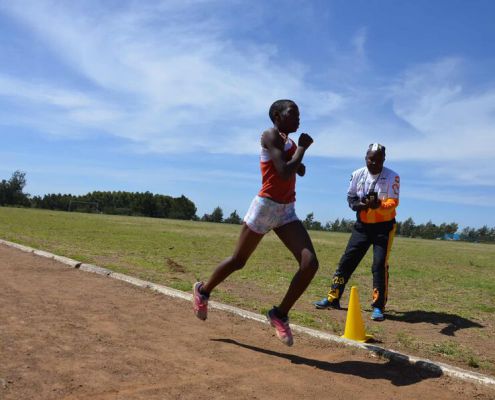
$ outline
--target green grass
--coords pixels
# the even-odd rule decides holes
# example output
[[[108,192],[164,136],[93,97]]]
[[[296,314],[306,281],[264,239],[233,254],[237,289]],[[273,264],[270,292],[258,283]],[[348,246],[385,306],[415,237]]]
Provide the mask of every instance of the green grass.
[[[476,355],[469,349],[459,344],[454,341],[447,341],[439,343],[428,346],[428,350],[432,355],[437,353],[448,359],[453,360],[462,360],[468,365],[473,368],[481,368],[489,370],[493,370],[494,364],[488,361],[481,359],[481,357]]]
[[[407,332],[401,331],[400,330],[397,334],[397,342],[401,348],[405,349],[409,351],[413,350],[417,350],[419,347],[419,345],[416,340],[412,335]]]
[[[199,222],[89,214],[0,207],[0,238],[48,251],[186,291],[190,290],[194,281],[207,278],[219,262],[231,254],[239,234],[240,226]],[[488,341],[495,339],[493,331],[495,311],[495,245],[400,238],[396,238],[391,256],[389,307],[398,317],[404,313],[417,311],[446,324],[453,318],[463,318],[489,328],[469,327],[470,334]],[[293,257],[274,234],[270,232],[263,240],[244,269],[235,273],[215,291],[215,299],[261,313],[281,299],[297,267]],[[330,313],[315,313],[310,303],[326,294],[332,274],[349,238],[349,234],[311,231],[311,235],[320,263],[320,269],[312,283],[291,314],[292,322],[342,334],[344,327],[342,321],[333,320]],[[450,355],[448,345],[414,337],[414,333],[402,332],[390,334],[387,329],[372,325],[372,333],[398,344],[402,347],[455,358],[470,365],[493,365],[495,360],[483,361],[478,353],[453,351]],[[371,269],[372,253],[370,250],[354,274],[349,284],[358,286],[363,308],[367,310],[371,291]],[[341,301],[347,304],[349,290]]]

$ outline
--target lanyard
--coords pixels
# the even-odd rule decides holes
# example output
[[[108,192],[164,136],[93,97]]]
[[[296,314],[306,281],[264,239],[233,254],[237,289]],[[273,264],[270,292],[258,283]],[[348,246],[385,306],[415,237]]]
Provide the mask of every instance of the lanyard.
[[[374,192],[375,188],[377,183],[380,178],[383,171],[383,169],[382,169],[375,180],[372,182],[368,190],[367,194]],[[369,171],[367,171],[367,174],[365,180],[365,185],[369,175]]]

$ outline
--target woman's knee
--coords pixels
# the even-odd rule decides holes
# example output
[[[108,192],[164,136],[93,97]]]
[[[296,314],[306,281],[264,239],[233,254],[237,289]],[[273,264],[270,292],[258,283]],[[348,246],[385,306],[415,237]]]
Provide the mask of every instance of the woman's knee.
[[[313,252],[309,252],[309,251],[302,255],[301,263],[300,268],[304,270],[312,270],[315,272],[318,270],[319,266],[319,262],[315,253]]]
[[[231,262],[232,269],[236,270],[240,270],[241,269],[246,265],[247,261],[247,259],[238,255],[234,254],[231,258],[230,262]]]

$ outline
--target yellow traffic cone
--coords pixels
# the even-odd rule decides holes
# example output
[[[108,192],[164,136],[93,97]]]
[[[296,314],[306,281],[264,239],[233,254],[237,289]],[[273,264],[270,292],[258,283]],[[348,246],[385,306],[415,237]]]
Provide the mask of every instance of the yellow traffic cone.
[[[343,337],[347,339],[353,340],[361,342],[365,342],[372,338],[372,335],[366,335],[364,325],[361,313],[361,309],[359,299],[358,288],[354,286],[351,289],[350,297],[347,314],[345,330]]]

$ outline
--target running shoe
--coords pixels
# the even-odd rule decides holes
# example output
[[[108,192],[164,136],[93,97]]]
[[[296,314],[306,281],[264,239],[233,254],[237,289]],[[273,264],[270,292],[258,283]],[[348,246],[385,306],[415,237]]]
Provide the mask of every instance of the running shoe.
[[[193,289],[193,306],[194,312],[197,317],[202,320],[207,320],[208,302],[208,296],[201,294],[200,289],[204,284],[203,282],[195,282]]]
[[[331,301],[329,301],[327,297],[326,297],[318,301],[314,302],[315,308],[320,309],[335,309],[339,310],[341,309],[340,305],[340,301],[337,299],[335,299]]]
[[[378,308],[379,307],[374,307],[371,315],[371,319],[375,321],[383,321],[384,319],[384,315],[382,309]]]
[[[293,346],[293,338],[291,330],[289,325],[289,321],[288,317],[280,318],[276,315],[275,308],[273,308],[267,312],[267,318],[271,326],[275,328],[277,337],[285,344],[288,346]]]

